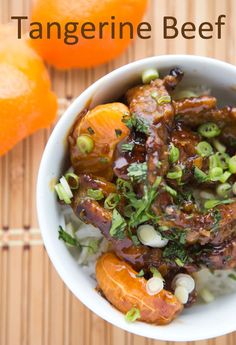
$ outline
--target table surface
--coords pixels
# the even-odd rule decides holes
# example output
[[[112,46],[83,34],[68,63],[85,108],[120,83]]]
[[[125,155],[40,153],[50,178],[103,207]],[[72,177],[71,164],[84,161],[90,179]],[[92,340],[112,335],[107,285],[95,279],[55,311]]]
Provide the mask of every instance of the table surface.
[[[160,345],[165,343],[132,335],[112,326],[98,317],[81,304],[69,291],[58,276],[51,264],[44,249],[38,227],[35,205],[35,187],[38,168],[42,153],[50,133],[50,128],[38,132],[17,145],[11,152],[0,159],[0,303],[0,345],[7,345],[114,345]],[[50,70],[53,87],[59,98],[65,99],[60,108],[61,113],[71,98],[78,96],[88,85],[108,72],[128,62],[149,56],[164,54],[192,54],[209,56],[224,60],[232,63],[236,62],[235,50],[236,30],[235,24],[236,12],[236,0],[151,0],[146,17],[152,24],[152,40],[138,40],[130,47],[126,53],[108,64],[90,70],[60,71]],[[163,40],[162,21],[164,15],[172,15],[177,17],[179,25],[188,20],[197,23],[205,21],[215,22],[220,14],[227,14],[227,25],[224,29],[222,39],[203,40],[199,38],[188,40],[179,37],[173,40]],[[31,6],[30,0],[0,0],[0,21],[4,23],[8,22],[11,15],[28,14]],[[236,344],[236,333],[208,341],[196,342],[196,345],[212,344],[229,345]]]

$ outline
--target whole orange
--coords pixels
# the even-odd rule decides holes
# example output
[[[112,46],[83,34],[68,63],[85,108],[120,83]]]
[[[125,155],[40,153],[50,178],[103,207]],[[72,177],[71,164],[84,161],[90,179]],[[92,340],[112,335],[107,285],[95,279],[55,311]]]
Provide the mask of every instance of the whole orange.
[[[147,0],[50,0],[37,0],[33,8],[31,21],[42,23],[42,39],[32,39],[32,44],[47,62],[59,68],[74,68],[72,67],[86,68],[98,65],[106,62],[116,57],[126,49],[130,42],[130,27],[128,23],[123,29],[123,38],[120,37],[120,32],[119,23],[128,22],[133,26],[134,36],[138,26],[145,12]],[[75,35],[79,38],[77,44],[66,44],[64,41],[65,25],[69,22],[76,22],[78,23]],[[47,39],[47,23],[55,22],[59,23],[61,32],[61,39],[57,36],[59,28],[55,25],[51,29],[51,37]],[[86,36],[93,37],[89,39],[82,37],[80,29],[85,22],[91,22],[86,27],[87,31]],[[107,22],[102,29],[102,38],[99,38],[99,23]],[[114,23],[115,30],[114,32],[115,38],[111,38],[111,32],[112,28],[111,23]],[[30,29],[37,29],[37,26],[32,25]],[[71,24],[68,29],[73,31],[73,27]],[[95,28],[94,32],[91,30]]]
[[[57,110],[57,103],[56,96],[50,91],[50,82],[48,74],[42,60],[28,44],[25,39],[17,40],[14,29],[8,26],[0,26],[0,155],[4,154],[18,142],[38,129],[48,127],[55,118]]]

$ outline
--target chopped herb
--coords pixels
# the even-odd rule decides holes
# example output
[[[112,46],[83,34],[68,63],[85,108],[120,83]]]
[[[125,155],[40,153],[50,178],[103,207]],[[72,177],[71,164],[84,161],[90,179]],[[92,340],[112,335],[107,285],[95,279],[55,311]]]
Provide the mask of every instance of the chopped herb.
[[[178,161],[179,157],[179,149],[176,147],[175,147],[173,143],[171,143],[169,153],[169,159],[170,163],[174,163]]]
[[[179,243],[175,242],[177,243],[171,241],[168,244],[165,248],[163,252],[163,259],[164,257],[167,261],[174,260],[178,259],[177,260],[178,263],[177,264],[181,262],[182,265],[182,263],[184,264],[188,259],[188,258],[185,247]],[[178,261],[179,258],[180,261]]]
[[[138,308],[134,307],[132,308],[126,313],[125,318],[127,322],[134,322],[139,318],[141,317],[140,310]]]
[[[180,166],[176,166],[174,170],[175,171],[171,171],[167,173],[167,178],[172,179],[181,179],[183,172],[181,167]]]
[[[96,248],[97,251],[98,244],[97,242],[96,246],[94,242],[93,244],[91,240],[89,243],[89,245],[85,245],[81,244],[80,243],[77,238],[76,238],[72,236],[60,226],[59,227],[59,232],[58,230],[59,236],[58,238],[63,240],[66,244],[73,247],[77,247],[80,251],[83,247],[86,247],[90,249],[88,250],[93,252]]]
[[[119,178],[118,178],[116,182],[117,188],[117,189],[122,191],[125,194],[133,191],[133,188],[131,183],[123,179]]]
[[[214,220],[213,227],[212,226],[211,231],[217,231],[219,228],[219,224],[222,218],[221,213],[218,209],[216,209],[212,211],[212,215]]]
[[[123,117],[122,123],[123,121],[127,127],[131,129],[131,128],[135,128],[138,132],[141,132],[147,134],[149,129],[149,124],[143,119],[138,117],[134,114],[133,113],[132,117]]]
[[[98,200],[98,201],[103,199],[104,198],[104,194],[103,194],[102,190],[98,189],[88,189],[87,192],[87,196],[92,199],[94,200]]]
[[[92,135],[96,132],[91,128],[93,127],[88,127],[87,129],[90,134]]]
[[[115,129],[115,133],[117,137],[120,137],[122,134],[122,130],[120,129]]]
[[[122,144],[121,148],[122,152],[128,152],[132,151],[134,147],[134,143],[129,143],[125,144]]]
[[[236,281],[236,274],[231,273],[227,276],[230,278]]]
[[[136,277],[143,277],[145,273],[143,269],[141,269],[138,273],[137,275],[136,273]]]
[[[111,236],[119,239],[123,239],[125,236],[125,229],[127,225],[125,220],[116,209],[114,209],[112,215],[112,224],[110,230],[110,234]]]
[[[99,245],[100,240],[98,239],[92,239],[91,241],[90,239],[88,246],[89,246],[88,253],[90,255],[97,253]]]
[[[147,163],[145,162],[143,163],[132,163],[128,168],[128,176],[132,179],[138,182],[140,182],[146,179],[147,175]]]
[[[132,241],[135,246],[139,246],[141,244],[137,236],[136,235],[132,235],[131,237]]]

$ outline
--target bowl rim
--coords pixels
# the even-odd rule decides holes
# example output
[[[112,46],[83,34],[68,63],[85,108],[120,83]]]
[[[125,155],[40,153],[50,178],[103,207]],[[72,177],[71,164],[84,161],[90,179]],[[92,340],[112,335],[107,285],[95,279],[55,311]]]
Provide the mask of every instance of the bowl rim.
[[[55,252],[50,240],[49,241],[50,236],[46,230],[46,221],[44,215],[44,206],[40,197],[40,190],[44,182],[43,177],[45,169],[47,169],[47,162],[50,157],[50,147],[57,137],[58,133],[63,127],[67,129],[67,117],[78,108],[82,99],[89,99],[101,84],[106,83],[111,78],[116,78],[122,72],[129,72],[133,68],[148,64],[153,65],[164,61],[169,62],[170,66],[187,60],[193,63],[202,62],[210,64],[216,68],[219,67],[231,70],[236,74],[236,66],[232,65],[229,63],[216,59],[197,55],[173,54],[169,55],[162,55],[154,56],[138,60],[124,65],[114,70],[100,78],[83,91],[69,106],[56,124],[45,147],[40,164],[36,187],[36,204],[38,219],[43,241],[49,257],[59,276],[68,288],[83,304],[100,317],[113,325],[131,333],[146,337],[164,341],[195,341],[208,339],[224,335],[236,331],[236,327],[225,322],[219,327],[205,329],[203,334],[200,332],[196,334],[191,334],[191,339],[188,333],[179,335],[178,336],[172,332],[166,336],[166,333],[163,334],[158,332],[159,327],[169,327],[167,326],[155,326],[157,329],[157,334],[151,334],[147,329],[145,332],[145,327],[133,328],[132,324],[124,323],[120,325],[110,315],[94,305],[80,292],[79,294],[72,281],[72,280],[68,278],[68,273],[66,270],[56,258]],[[140,324],[145,325],[145,323]]]

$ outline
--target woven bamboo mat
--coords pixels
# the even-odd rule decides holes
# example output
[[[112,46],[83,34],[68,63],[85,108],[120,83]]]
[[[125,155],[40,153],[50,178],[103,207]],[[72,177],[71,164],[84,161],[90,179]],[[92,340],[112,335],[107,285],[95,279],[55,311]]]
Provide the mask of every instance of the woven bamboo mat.
[[[7,155],[0,159],[0,302],[0,345],[129,345],[164,345],[165,343],[151,340],[129,334],[106,323],[83,306],[68,290],[60,279],[52,266],[44,249],[38,227],[35,205],[35,187],[38,168],[42,153],[51,130],[42,130],[19,144]],[[139,40],[124,54],[118,59],[104,66],[86,71],[81,70],[61,72],[50,69],[53,87],[59,97],[69,100],[60,105],[60,112],[64,109],[70,99],[78,95],[91,83],[111,70],[133,60],[157,54],[183,53],[205,55],[218,58],[236,64],[236,29],[235,25],[236,11],[236,0],[151,0],[146,19],[151,22],[153,27],[151,40]],[[180,37],[174,40],[163,40],[161,26],[163,15],[173,15],[177,17],[179,24],[189,20],[199,23],[203,21],[215,21],[219,14],[226,14],[228,24],[222,39],[204,40],[200,39],[186,40]],[[24,15],[30,11],[30,0],[0,0],[0,21],[4,23],[9,21],[11,15]],[[227,336],[208,341],[197,342],[196,345],[236,345],[236,333]]]

